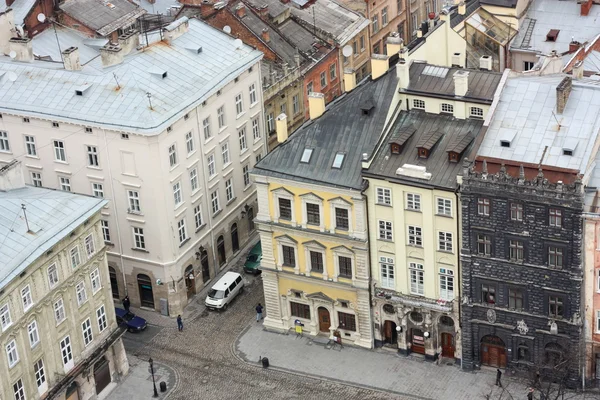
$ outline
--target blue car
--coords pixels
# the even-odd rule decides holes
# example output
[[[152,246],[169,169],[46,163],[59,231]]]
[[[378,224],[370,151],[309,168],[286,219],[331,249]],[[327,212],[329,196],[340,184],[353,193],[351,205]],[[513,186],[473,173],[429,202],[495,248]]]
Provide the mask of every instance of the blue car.
[[[119,325],[126,325],[128,332],[138,332],[146,329],[147,325],[147,321],[140,317],[136,316],[136,315],[121,308],[115,308],[115,312],[117,321]]]

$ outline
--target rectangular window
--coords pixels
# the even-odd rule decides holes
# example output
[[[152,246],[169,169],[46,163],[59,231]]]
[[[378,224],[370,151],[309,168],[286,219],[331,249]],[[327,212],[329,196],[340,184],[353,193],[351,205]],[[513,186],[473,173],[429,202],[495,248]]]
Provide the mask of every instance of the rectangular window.
[[[414,263],[409,263],[410,279],[410,290],[412,294],[420,295],[424,295],[424,268],[422,264]]]
[[[41,359],[34,364],[34,370],[36,381],[37,387],[40,388],[46,381],[43,360]]]
[[[379,239],[386,240],[393,240],[393,237],[392,222],[381,220],[378,221],[379,231]]]
[[[437,214],[440,215],[452,216],[452,201],[449,199],[441,198],[437,198]]]
[[[230,156],[228,143],[224,143],[221,147],[222,155],[223,167],[227,166],[231,161]],[[212,156],[213,169],[214,171],[214,158],[211,154],[211,156],[209,156],[209,173],[211,168],[210,164],[211,158]]]
[[[70,179],[65,177],[59,177],[59,179],[61,190],[71,192],[71,186]]]
[[[526,71],[532,70],[534,68],[534,64],[536,63],[529,61],[524,61],[524,65],[523,70]]]
[[[322,89],[326,87],[327,85],[327,75],[325,71],[322,71],[320,75],[320,84]]]
[[[133,230],[134,244],[134,248],[139,249],[145,249],[145,241],[144,232],[143,228],[133,227],[132,230]]]
[[[11,340],[6,346],[6,350],[9,367],[11,368],[15,365],[16,365],[19,360],[19,358],[18,354],[15,340]]]
[[[490,214],[490,200],[486,198],[478,198],[477,201],[477,209],[478,215],[483,216],[489,216]]]
[[[338,256],[338,260],[339,274],[340,277],[348,278],[352,278],[352,259],[349,257],[342,256]]]
[[[522,221],[523,219],[523,205],[519,203],[510,203],[510,216],[511,220],[516,221]]]
[[[487,256],[491,255],[491,236],[483,234],[477,234],[477,252],[479,255],[483,255]]]
[[[47,270],[48,275],[48,279],[50,288],[52,288],[58,284],[59,280],[56,264],[53,264],[48,267],[48,272]]]
[[[413,108],[416,109],[420,109],[424,110],[425,108],[425,103],[423,100],[417,99],[413,99]]]
[[[183,244],[187,239],[187,232],[186,227],[185,218],[184,218],[180,220],[177,225],[178,227],[178,232],[180,243],[181,244]]]
[[[193,192],[194,192],[199,189],[199,184],[197,168],[193,168],[195,169],[190,170],[189,175],[190,180],[190,184],[192,191]]]
[[[208,117],[203,120],[203,132],[205,141],[211,138],[212,135],[211,130],[210,121],[210,117]]]
[[[377,204],[391,205],[391,189],[385,188],[378,188],[376,189],[377,193]]]
[[[100,198],[104,198],[104,196],[103,185],[99,183],[92,183],[92,195],[95,197]]]
[[[454,275],[453,271],[445,268],[439,268],[440,290],[440,297],[445,300],[450,301],[454,300]]]
[[[373,29],[373,33],[377,33],[379,30],[379,20],[377,15],[374,15],[372,21]]]
[[[324,269],[323,258],[323,254],[319,252],[310,251],[311,270],[312,272],[323,273]]]
[[[88,163],[89,166],[98,167],[99,165],[98,151],[96,146],[89,146],[89,145],[85,147],[87,147]]]
[[[65,320],[66,317],[64,307],[63,299],[62,298],[57,300],[54,304],[54,313],[57,324],[60,323]]]
[[[25,392],[23,384],[21,379],[19,379],[13,386],[14,399],[17,400],[26,400]]]
[[[85,238],[84,242],[87,256],[90,257],[95,253],[95,244],[93,234],[90,234]]]
[[[296,115],[298,114],[300,110],[299,105],[299,97],[298,95],[294,95],[292,99],[293,99],[292,105],[293,110],[293,114]]]
[[[595,331],[596,333],[600,333],[600,310],[599,310],[597,311],[596,312],[596,325]]]
[[[177,159],[176,146],[177,145],[173,144],[168,148],[169,158],[169,162],[171,167],[173,167],[177,165],[178,161]]]
[[[251,181],[250,182],[249,169],[249,165],[245,165],[243,168],[243,174],[244,186],[247,187],[250,185]]]
[[[25,138],[26,149],[27,155],[35,157],[37,156],[37,150],[36,146],[35,137],[33,136],[26,135]],[[1,133],[0,131],[0,135],[1,137]]]
[[[480,119],[484,118],[483,117],[483,109],[478,107],[470,107],[470,117]]]
[[[85,287],[85,283],[82,281],[76,285],[76,291],[78,306],[80,306],[86,302],[87,300],[87,295]]]
[[[195,229],[197,230],[201,228],[203,224],[202,214],[200,205],[197,205],[194,209],[193,211],[194,213]]]
[[[381,12],[381,18],[382,26],[386,26],[388,23],[387,7],[384,7]]]
[[[334,63],[329,66],[330,77],[330,81],[331,81],[335,80],[337,75],[336,74],[336,64]]]
[[[408,243],[409,245],[422,246],[422,231],[421,227],[413,226],[408,226]]]
[[[548,297],[549,309],[549,316],[557,318],[563,317],[564,311],[564,302],[562,297],[558,296],[550,296]]]
[[[127,192],[129,205],[129,209],[128,212],[133,213],[139,213],[141,212],[139,191],[128,190]]]
[[[261,136],[259,124],[259,120],[258,118],[254,118],[252,121],[252,127],[253,137],[255,141],[261,138]]]
[[[215,190],[215,191],[211,193],[211,201],[212,213],[215,214],[219,211],[220,211],[220,204],[218,190]]]
[[[288,103],[284,102],[280,104],[280,114],[286,114],[287,116],[287,104]]]
[[[290,302],[291,314],[292,316],[305,319],[310,320],[310,306],[308,305],[298,303],[294,302]]]
[[[275,129],[274,121],[274,117],[273,113],[269,113],[266,115],[267,129],[269,133],[270,133],[274,131]]]
[[[10,150],[10,147],[8,139],[8,133],[5,131],[0,131],[0,151],[7,152],[11,151]]]
[[[448,232],[438,232],[438,249],[442,251],[446,251],[451,252],[453,251],[452,233]]]
[[[226,201],[229,202],[233,200],[234,198],[234,194],[233,187],[232,178],[231,178],[225,181],[226,199]]]
[[[291,200],[282,198],[281,198],[278,199],[279,209],[279,219],[288,220],[289,222],[292,218],[292,213]]]
[[[30,345],[31,348],[35,347],[39,342],[39,334],[36,320],[33,320],[28,326],[28,334]]]
[[[218,121],[218,125],[219,129],[223,128],[225,126],[226,122],[224,108],[224,106],[222,106],[217,109]]]
[[[66,366],[72,361],[72,353],[70,337],[66,336],[60,343],[61,353],[62,357],[63,365]]]
[[[42,180],[41,173],[35,172],[31,172],[31,174],[32,184],[36,187],[42,187],[43,185]]]
[[[92,289],[93,294],[97,293],[101,288],[101,280],[99,270],[97,267],[95,270],[94,270],[90,273],[90,277]]]
[[[509,288],[508,293],[509,300],[509,304],[508,305],[510,309],[521,310],[523,309],[524,302],[523,301],[523,291],[522,289],[514,288]]]
[[[453,104],[443,103],[441,105],[441,113],[453,114]]]
[[[242,95],[240,92],[235,98],[235,103],[237,116],[241,115],[244,111],[243,106],[243,102]]]
[[[245,127],[238,132],[240,151],[241,153],[245,152],[247,149],[246,131]]]
[[[318,204],[308,203],[306,204],[307,224],[319,226],[320,224],[320,208]]]
[[[338,312],[338,317],[341,330],[342,329],[349,331],[356,331],[356,319],[354,314],[342,313],[344,312]]]
[[[548,249],[548,262],[549,266],[554,267],[562,267],[563,265],[563,248],[554,246],[549,246]]]
[[[335,207],[335,213],[336,229],[342,230],[346,230],[346,232],[349,228],[349,217],[348,210],[344,208],[339,208]]]
[[[481,300],[483,303],[492,304],[496,304],[496,288],[494,285],[486,284],[482,284],[481,287]]]
[[[89,318],[83,322],[81,326],[82,328],[83,337],[84,341],[84,345],[87,347],[93,340],[93,336],[91,326],[91,322]]]
[[[0,322],[2,329],[2,331],[6,330],[12,323],[9,306],[8,303],[0,307]]]
[[[24,312],[26,312],[33,305],[33,301],[30,287],[31,286],[27,285],[21,290],[22,303]]]
[[[172,188],[173,190],[173,195],[175,206],[177,206],[182,203],[182,193],[181,186],[180,182],[178,182],[174,184]]]
[[[523,242],[519,240],[509,240],[509,260],[523,261],[524,255],[524,251]]]
[[[80,263],[81,262],[80,257],[79,248],[80,247],[76,246],[70,250],[70,254],[71,264],[72,268],[76,268]]]
[[[185,136],[187,153],[189,154],[193,152],[195,150],[195,146],[193,138],[193,134],[190,130]]]
[[[295,250],[294,248],[290,246],[282,245],[282,247],[283,265],[291,267],[295,267]]]
[[[549,208],[549,225],[551,226],[558,227],[562,227],[562,210],[558,209],[551,208],[550,210]]]
[[[360,45],[361,51],[362,53],[365,49],[365,37],[363,34],[360,38]]]
[[[101,332],[105,330],[107,326],[107,321],[106,317],[105,308],[103,304],[102,306],[97,309],[96,312],[98,327],[99,332]]]
[[[210,154],[207,158],[207,159],[208,172],[209,178],[214,177],[216,174],[216,165],[215,158],[214,154]]]
[[[407,209],[411,210],[420,211],[421,209],[421,196],[418,194],[407,193],[406,197],[407,203],[406,202],[407,208]]]
[[[250,104],[252,105],[256,104],[257,100],[257,98],[256,87],[254,83],[250,85],[249,90],[249,94]]]
[[[384,288],[395,289],[395,283],[394,262],[393,258],[380,257],[379,262],[380,262],[381,278],[381,286]]]

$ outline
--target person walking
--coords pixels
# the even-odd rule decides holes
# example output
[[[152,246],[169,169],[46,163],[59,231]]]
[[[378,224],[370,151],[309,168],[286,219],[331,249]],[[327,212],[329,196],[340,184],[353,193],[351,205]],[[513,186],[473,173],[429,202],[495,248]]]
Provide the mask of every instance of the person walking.
[[[178,315],[177,317],[177,321],[178,329],[180,332],[183,331],[183,324],[181,315]]]
[[[258,303],[258,304],[255,309],[256,311],[256,321],[258,322],[263,319],[263,314],[262,316],[263,309],[263,305],[262,307],[261,303]]]
[[[124,299],[122,301],[123,306],[126,311],[129,312],[130,308],[130,301],[128,296],[126,295]]]
[[[496,377],[496,381],[495,385],[498,386],[502,387],[501,379],[502,373],[500,369],[498,367]]]
[[[527,400],[533,400],[533,397],[534,389],[530,387],[528,391],[527,398]]]

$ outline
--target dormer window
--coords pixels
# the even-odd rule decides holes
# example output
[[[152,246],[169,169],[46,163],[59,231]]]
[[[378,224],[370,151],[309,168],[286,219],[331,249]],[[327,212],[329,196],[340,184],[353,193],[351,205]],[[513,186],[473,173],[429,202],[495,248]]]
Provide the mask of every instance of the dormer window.
[[[443,103],[441,105],[441,113],[452,114],[453,114],[453,104]]]
[[[400,154],[401,150],[401,146],[400,145],[396,143],[392,143],[390,146],[391,153],[394,154]]]
[[[305,148],[302,155],[300,162],[303,163],[309,163],[312,155],[313,149]]]
[[[418,154],[418,158],[428,158],[432,150],[444,134],[440,131],[432,131],[428,133],[421,136],[417,144]]]
[[[343,153],[337,152],[339,153],[336,153],[332,166],[332,168],[340,169],[342,165],[344,160],[345,154]]]
[[[500,145],[501,147],[510,148],[510,141],[505,140],[501,140],[500,143]]]

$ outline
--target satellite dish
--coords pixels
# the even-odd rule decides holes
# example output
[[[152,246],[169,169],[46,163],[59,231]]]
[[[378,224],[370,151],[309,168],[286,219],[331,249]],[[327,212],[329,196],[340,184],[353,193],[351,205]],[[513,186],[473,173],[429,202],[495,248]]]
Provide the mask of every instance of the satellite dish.
[[[40,12],[37,16],[38,21],[42,23],[44,23],[46,21],[46,17],[45,14],[41,13]]]
[[[237,49],[241,49],[243,45],[243,41],[240,39],[235,39],[234,44],[236,48]]]
[[[17,79],[17,74],[11,71],[10,71],[5,75],[7,75],[7,79],[12,82],[16,81]]]
[[[9,55],[11,59],[15,59],[17,55],[18,54],[14,51],[10,51]]]
[[[228,34],[232,33],[231,32],[231,27],[227,25],[223,27],[223,31]]]
[[[353,50],[351,46],[350,45],[346,45],[343,49],[342,52],[344,56],[345,57],[349,57],[353,54]]]

